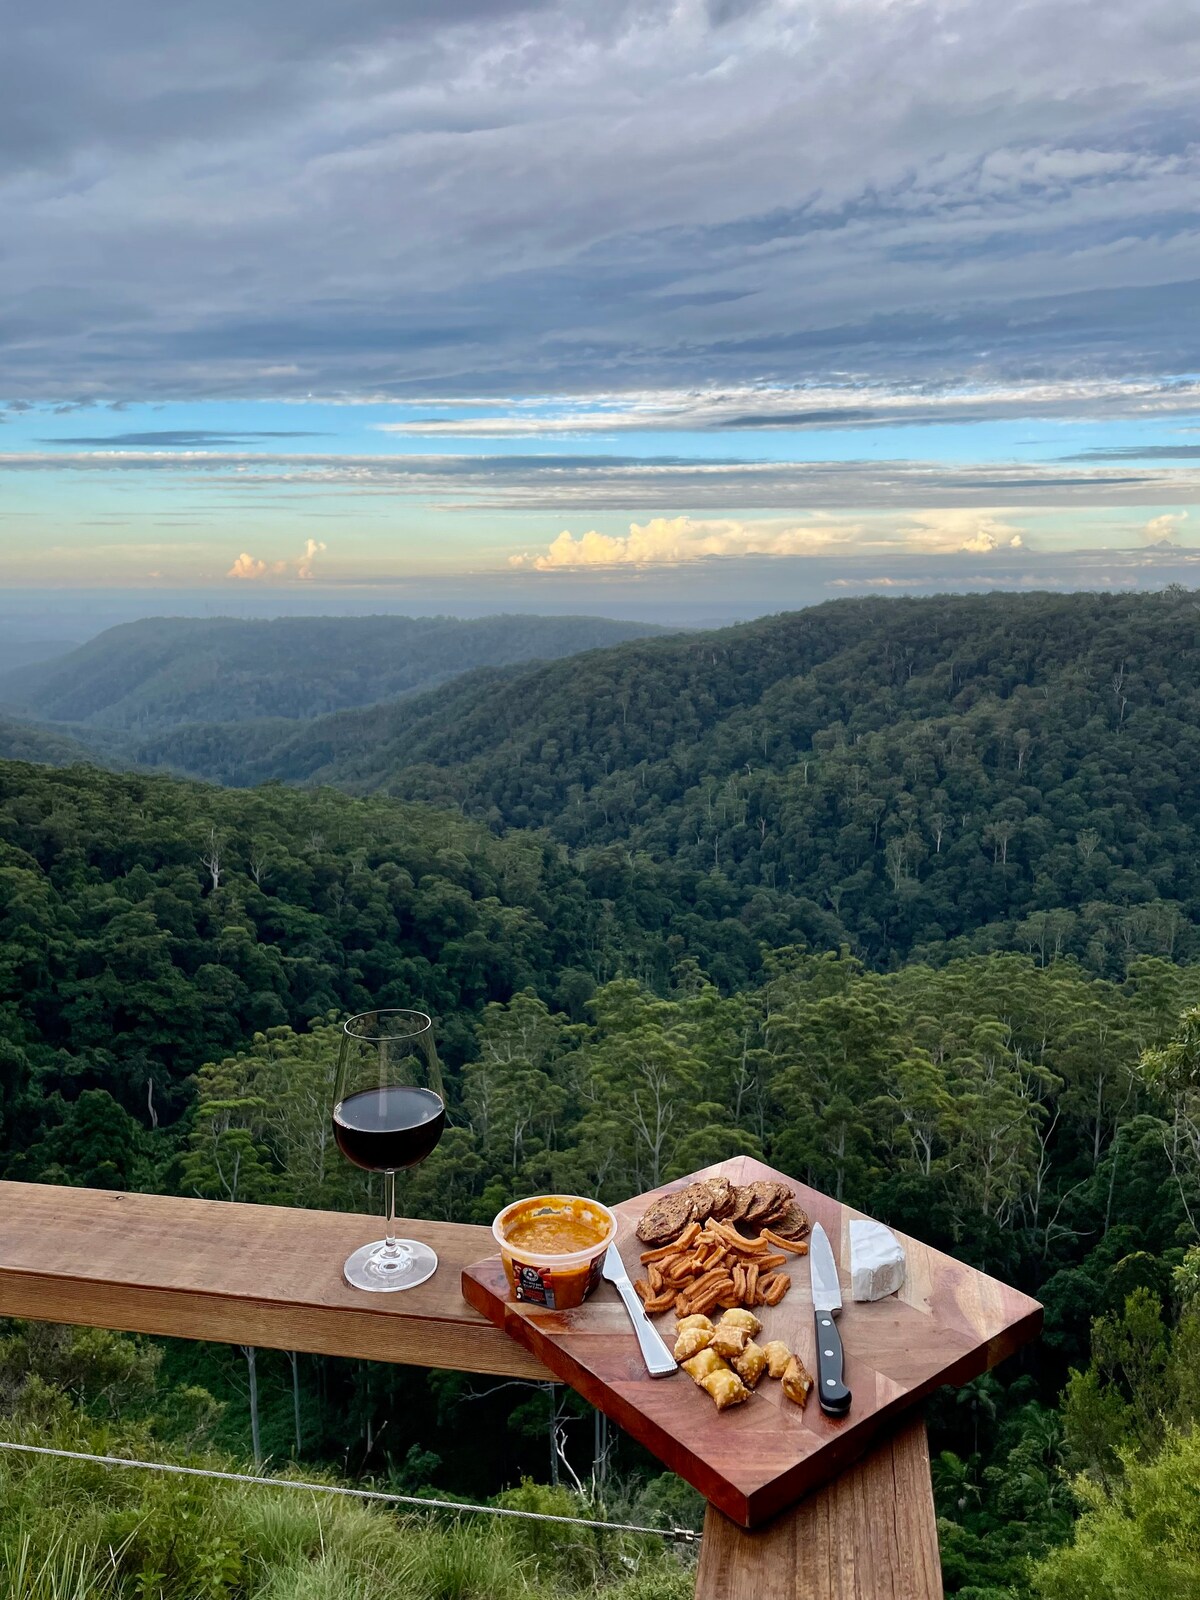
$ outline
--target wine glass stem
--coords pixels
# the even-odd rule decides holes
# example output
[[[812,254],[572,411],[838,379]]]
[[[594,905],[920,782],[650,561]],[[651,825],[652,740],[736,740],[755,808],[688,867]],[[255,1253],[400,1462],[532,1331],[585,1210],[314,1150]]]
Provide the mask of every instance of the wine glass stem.
[[[395,1169],[388,1169],[385,1174],[386,1198],[386,1220],[385,1251],[389,1254],[396,1254],[395,1193]]]

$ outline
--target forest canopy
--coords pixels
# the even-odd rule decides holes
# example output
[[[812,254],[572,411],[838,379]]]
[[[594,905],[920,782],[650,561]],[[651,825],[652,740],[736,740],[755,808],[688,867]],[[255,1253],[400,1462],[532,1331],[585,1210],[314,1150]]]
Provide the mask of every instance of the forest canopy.
[[[15,1178],[305,1206],[377,1209],[379,1193],[330,1149],[329,1108],[339,1017],[372,1004],[420,1005],[435,1015],[448,1080],[449,1128],[433,1157],[404,1181],[408,1213],[486,1223],[509,1197],[550,1185],[616,1199],[744,1150],[1032,1293],[1046,1305],[1045,1338],[1004,1369],[934,1400],[930,1429],[947,1593],[979,1600],[1124,1600],[1132,1572],[1160,1571],[1162,1600],[1200,1584],[1188,1533],[1200,1399],[1200,981],[1195,853],[1200,690],[1192,597],[1038,597],[837,604],[715,635],[643,641],[536,668],[470,675],[434,693],[290,732],[332,786],[229,788],[168,776],[0,762],[0,1173]],[[253,1453],[479,1498],[545,1473],[547,1437],[563,1442],[563,1468],[587,1477],[594,1447],[587,1409],[546,1393],[481,1395],[463,1379],[259,1352],[250,1408],[237,1352],[167,1350],[139,1405],[167,1448]],[[0,1338],[0,1362],[33,1364],[47,1390],[0,1384],[0,1411],[22,1427],[49,1405],[62,1437],[94,1438],[99,1404],[77,1373],[139,1370],[141,1344],[33,1349],[18,1329]],[[647,1517],[696,1515],[646,1457],[618,1445],[605,1492]],[[173,734],[196,753],[260,736],[250,725]],[[637,1600],[675,1600],[686,1573],[651,1562]],[[0,1475],[0,1506],[30,1504],[22,1479]],[[613,1575],[593,1565],[586,1580],[600,1594]],[[216,1595],[252,1593],[237,1574]]]

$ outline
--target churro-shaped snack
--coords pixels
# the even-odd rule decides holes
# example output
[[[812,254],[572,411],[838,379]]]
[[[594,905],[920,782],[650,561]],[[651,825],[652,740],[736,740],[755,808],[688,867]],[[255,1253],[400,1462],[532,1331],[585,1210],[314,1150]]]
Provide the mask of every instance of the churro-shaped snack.
[[[719,1321],[721,1325],[744,1328],[751,1339],[761,1331],[762,1325],[760,1321],[753,1312],[743,1307],[726,1310]]]
[[[673,1353],[677,1362],[685,1362],[708,1348],[714,1336],[711,1328],[692,1327],[678,1331]]]
[[[747,1343],[741,1354],[735,1357],[731,1363],[732,1367],[748,1388],[753,1389],[767,1368],[767,1357],[764,1350],[751,1339]]]
[[[702,1385],[705,1378],[715,1371],[727,1370],[727,1365],[710,1346],[682,1363],[683,1368],[697,1385]]]
[[[791,1286],[791,1280],[788,1275],[781,1273],[771,1273],[766,1278],[760,1279],[759,1288],[764,1303],[771,1306],[777,1305]]]
[[[782,1377],[782,1388],[786,1397],[803,1409],[814,1380],[794,1353],[790,1359]]]
[[[782,1340],[772,1340],[762,1347],[767,1360],[769,1374],[772,1379],[782,1379],[789,1362],[792,1358],[790,1349]]]
[[[698,1329],[710,1332],[713,1330],[713,1323],[708,1316],[701,1314],[692,1314],[682,1317],[677,1324],[677,1333]]]
[[[731,1360],[742,1353],[749,1339],[749,1334],[745,1328],[727,1323],[723,1317],[714,1331],[709,1345],[717,1354],[727,1360]]]
[[[742,1403],[750,1397],[750,1392],[736,1373],[727,1367],[712,1372],[702,1380],[701,1385],[714,1401],[718,1411]]]

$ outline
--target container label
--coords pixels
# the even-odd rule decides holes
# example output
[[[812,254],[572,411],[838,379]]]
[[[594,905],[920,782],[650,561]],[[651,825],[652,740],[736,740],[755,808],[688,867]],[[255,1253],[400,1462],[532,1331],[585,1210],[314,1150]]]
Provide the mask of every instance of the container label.
[[[555,1309],[552,1269],[524,1265],[513,1261],[513,1268],[516,1296],[518,1300]]]
[[[550,1267],[538,1267],[519,1263],[514,1260],[511,1265],[516,1299],[530,1304],[542,1306],[548,1309],[556,1309],[556,1299],[554,1287],[554,1269]],[[587,1298],[595,1288],[601,1276],[603,1257],[598,1255],[589,1267],[580,1300]],[[568,1296],[568,1305],[580,1303],[572,1296]]]

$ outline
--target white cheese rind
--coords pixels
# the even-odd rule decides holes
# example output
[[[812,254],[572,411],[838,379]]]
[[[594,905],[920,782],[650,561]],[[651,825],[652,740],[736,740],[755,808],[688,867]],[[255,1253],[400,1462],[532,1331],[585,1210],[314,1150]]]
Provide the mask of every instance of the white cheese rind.
[[[855,1301],[873,1301],[892,1293],[903,1285],[905,1277],[905,1259],[903,1249],[892,1232],[881,1224],[868,1220],[851,1220],[850,1227],[852,1296]]]

